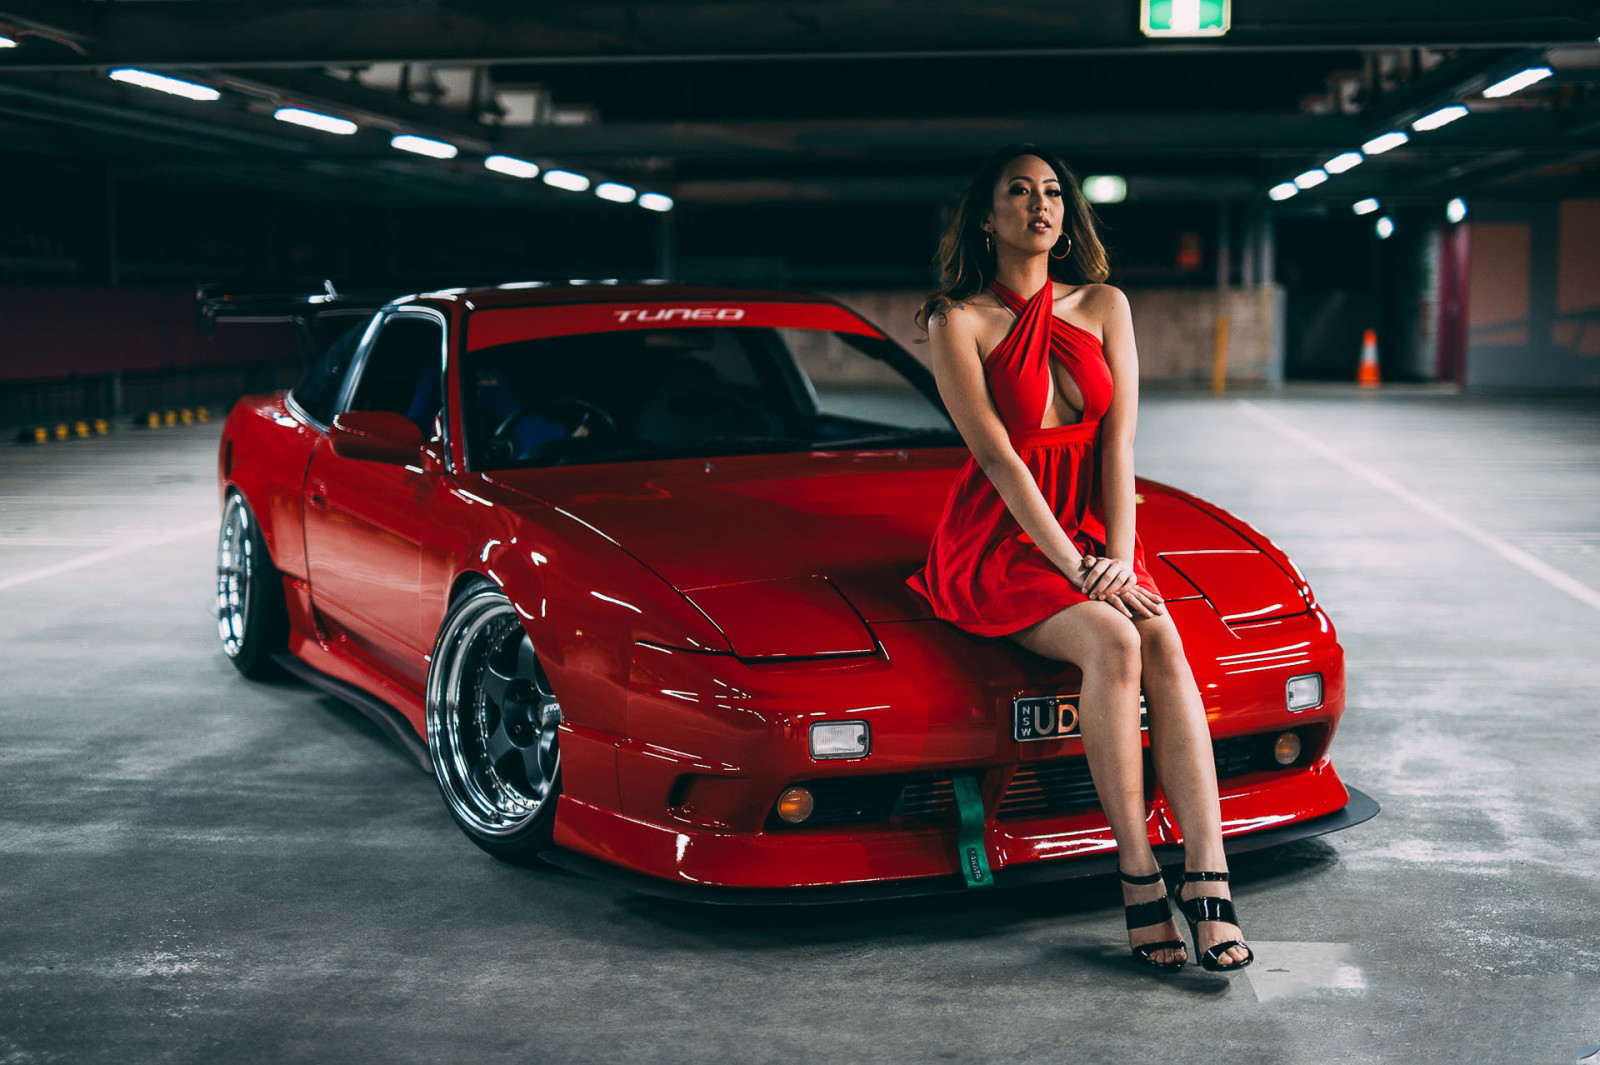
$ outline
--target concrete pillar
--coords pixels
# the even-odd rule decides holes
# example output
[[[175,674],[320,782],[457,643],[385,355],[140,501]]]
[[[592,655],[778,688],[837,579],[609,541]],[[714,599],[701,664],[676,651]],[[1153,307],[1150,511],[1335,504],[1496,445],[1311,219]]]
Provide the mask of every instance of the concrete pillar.
[[[1227,201],[1219,201],[1218,210],[1216,253],[1216,283],[1219,293],[1225,292],[1229,285],[1232,265],[1232,230],[1230,206]]]
[[[1270,287],[1275,284],[1275,221],[1271,212],[1262,212],[1257,235],[1259,242],[1257,260],[1259,283],[1264,286]]]

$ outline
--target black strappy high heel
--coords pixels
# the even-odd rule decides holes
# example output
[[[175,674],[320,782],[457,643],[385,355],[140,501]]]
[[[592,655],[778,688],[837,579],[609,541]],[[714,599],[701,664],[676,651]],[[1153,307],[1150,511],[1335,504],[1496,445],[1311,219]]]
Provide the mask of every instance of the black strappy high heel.
[[[1201,895],[1185,900],[1181,893],[1183,883],[1206,881],[1227,881],[1230,875],[1225,872],[1197,871],[1185,871],[1182,880],[1173,890],[1173,900],[1186,918],[1197,950],[1200,942],[1197,924],[1204,921],[1223,922],[1237,926],[1239,922],[1231,899],[1215,896]],[[1216,945],[1201,953],[1200,962],[1205,970],[1215,972],[1230,972],[1245,968],[1254,961],[1253,950],[1240,940],[1229,940]],[[1223,952],[1234,947],[1243,947],[1248,955],[1242,962],[1225,965],[1218,960]]]
[[[1145,876],[1132,876],[1118,869],[1118,873],[1123,882],[1139,886],[1162,883],[1163,892],[1160,898],[1146,902],[1125,905],[1125,918],[1128,931],[1164,923],[1173,919],[1161,871]],[[1152,968],[1165,972],[1176,972],[1186,963],[1186,958],[1175,961],[1158,962],[1152,956],[1155,951],[1167,949],[1188,951],[1185,943],[1180,939],[1130,946],[1133,956]]]

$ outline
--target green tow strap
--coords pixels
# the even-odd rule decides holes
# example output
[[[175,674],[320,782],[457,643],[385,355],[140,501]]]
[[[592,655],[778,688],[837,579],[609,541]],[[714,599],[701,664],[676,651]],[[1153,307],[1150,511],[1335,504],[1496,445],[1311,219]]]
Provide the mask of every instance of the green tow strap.
[[[984,836],[985,814],[976,774],[953,774],[952,783],[959,816],[958,850],[960,866],[968,888],[987,888],[993,886],[993,876],[987,858]]]

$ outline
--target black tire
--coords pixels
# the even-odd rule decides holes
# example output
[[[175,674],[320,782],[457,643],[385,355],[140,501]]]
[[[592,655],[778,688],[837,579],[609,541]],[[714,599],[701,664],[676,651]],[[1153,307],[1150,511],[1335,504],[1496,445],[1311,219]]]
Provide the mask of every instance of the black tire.
[[[447,810],[469,839],[495,858],[528,865],[550,844],[561,781],[558,734],[562,711],[519,616],[498,586],[476,581],[457,594],[444,620],[431,657],[427,685],[427,738],[432,762]]]
[[[217,559],[216,610],[218,629],[224,652],[243,676],[258,680],[276,679],[284,675],[272,656],[286,651],[289,628],[282,578],[274,566],[253,513],[241,494],[234,490],[227,496],[218,540]]]

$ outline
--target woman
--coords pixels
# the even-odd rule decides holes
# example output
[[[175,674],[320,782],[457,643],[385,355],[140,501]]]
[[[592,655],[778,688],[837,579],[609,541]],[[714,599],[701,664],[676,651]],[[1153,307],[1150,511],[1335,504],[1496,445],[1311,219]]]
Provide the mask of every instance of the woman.
[[[940,243],[941,286],[924,304],[918,320],[928,331],[938,387],[972,455],[953,487],[924,568],[908,582],[931,602],[938,616],[980,636],[1004,635],[1040,656],[1076,664],[1082,672],[1080,728],[1090,771],[1117,844],[1131,950],[1137,959],[1166,972],[1187,960],[1146,830],[1138,702],[1142,680],[1155,768],[1185,841],[1186,873],[1175,894],[1207,970],[1240,969],[1254,960],[1240,933],[1229,896],[1214,761],[1203,706],[1175,627],[1147,570],[1135,532],[1133,444],[1137,397],[1137,360],[1128,302],[1121,291],[1102,282],[1109,272],[1092,214],[1071,171],[1057,157],[1032,145],[1014,145],[993,154],[969,184]]]

